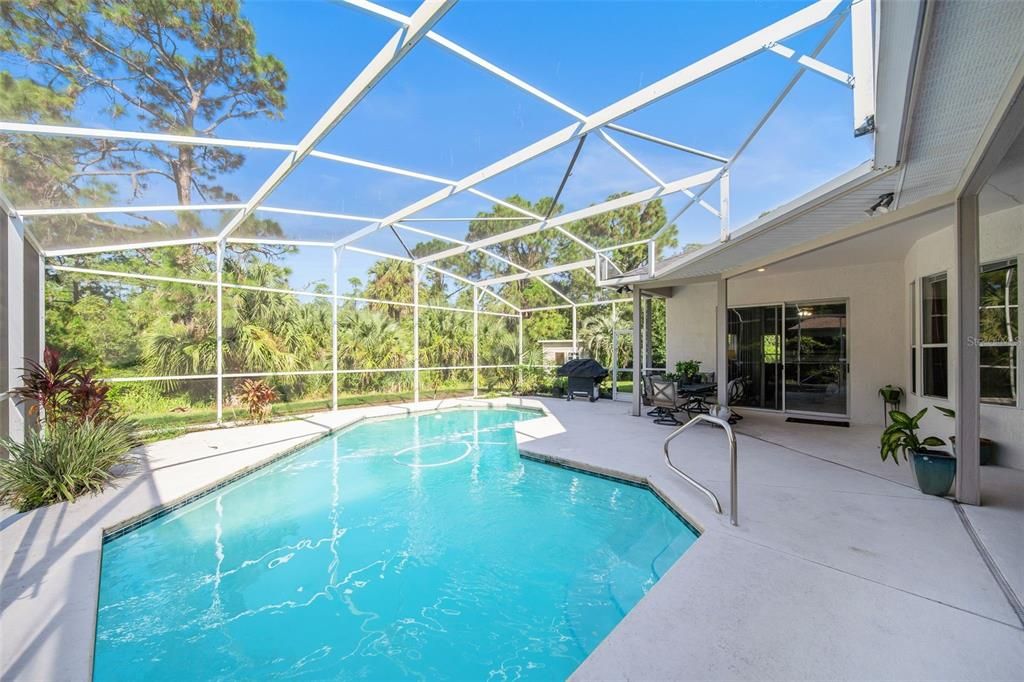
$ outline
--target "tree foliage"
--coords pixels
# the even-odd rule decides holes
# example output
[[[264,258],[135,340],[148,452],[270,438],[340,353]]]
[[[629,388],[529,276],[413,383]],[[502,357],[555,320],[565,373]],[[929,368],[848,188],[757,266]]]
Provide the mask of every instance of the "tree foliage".
[[[186,135],[213,136],[221,125],[231,120],[281,116],[285,103],[286,70],[278,58],[258,52],[253,27],[241,14],[236,0],[75,0],[4,2],[0,11],[0,53],[20,59],[54,94],[47,99],[37,92],[38,83],[20,84],[12,89],[47,105],[39,112],[64,116],[69,101],[103,102],[103,111],[114,123],[125,124],[129,119],[144,130]],[[239,169],[246,157],[225,147],[177,146],[142,141],[98,140],[76,145],[77,169],[60,180],[69,185],[92,178],[126,178],[135,197],[145,189],[151,176],[163,177],[173,183],[180,204],[192,203],[193,192],[208,200],[238,199],[215,183],[220,175]]]

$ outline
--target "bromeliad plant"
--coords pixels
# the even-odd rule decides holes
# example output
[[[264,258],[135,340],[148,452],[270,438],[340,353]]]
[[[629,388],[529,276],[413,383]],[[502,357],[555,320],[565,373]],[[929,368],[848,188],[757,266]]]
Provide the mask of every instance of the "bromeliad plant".
[[[944,441],[932,435],[920,440],[916,433],[919,428],[920,421],[927,412],[927,407],[922,410],[912,417],[898,410],[891,411],[889,415],[892,422],[883,432],[881,439],[881,459],[885,461],[890,457],[899,465],[899,454],[902,453],[905,460],[909,459],[910,454],[922,452],[929,447],[936,447],[945,445]]]
[[[269,417],[271,410],[271,403],[278,398],[276,392],[269,384],[262,380],[247,379],[239,385],[238,394],[239,399],[246,407],[253,422],[262,423]]]
[[[23,442],[0,438],[0,446],[8,451],[10,458],[0,462],[0,504],[7,504],[21,511],[59,502],[73,500],[84,493],[100,491],[114,476],[113,469],[133,464],[137,458],[130,451],[138,442],[135,424],[115,414],[108,399],[109,386],[95,378],[93,369],[77,370],[74,362],[62,363],[56,350],[46,349],[42,363],[28,362],[20,386],[9,391],[18,404],[27,404],[29,414],[38,415],[44,428],[38,432],[29,432]]]

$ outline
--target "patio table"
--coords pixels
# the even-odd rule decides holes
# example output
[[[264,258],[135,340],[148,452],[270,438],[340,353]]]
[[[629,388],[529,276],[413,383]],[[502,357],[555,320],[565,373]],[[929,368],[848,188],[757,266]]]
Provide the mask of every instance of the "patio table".
[[[706,396],[714,393],[717,388],[717,382],[708,382],[688,383],[678,382],[677,387],[680,393],[686,397],[686,407],[684,408],[689,416],[691,412],[705,413],[709,413],[709,407],[706,401]]]

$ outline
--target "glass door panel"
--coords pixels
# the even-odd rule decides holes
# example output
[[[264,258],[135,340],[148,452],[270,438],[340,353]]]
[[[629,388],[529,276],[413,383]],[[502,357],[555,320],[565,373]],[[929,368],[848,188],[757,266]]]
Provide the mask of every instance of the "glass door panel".
[[[785,410],[791,412],[804,412],[846,416],[848,391],[847,326],[846,302],[785,304]]]
[[[730,405],[782,410],[782,306],[774,305],[729,309],[727,348],[729,373],[728,393]]]

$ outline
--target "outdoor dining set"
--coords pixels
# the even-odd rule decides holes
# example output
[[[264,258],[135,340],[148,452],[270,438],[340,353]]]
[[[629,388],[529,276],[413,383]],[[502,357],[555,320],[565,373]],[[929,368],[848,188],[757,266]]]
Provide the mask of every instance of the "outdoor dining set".
[[[718,407],[717,394],[717,383],[714,372],[699,374],[681,379],[670,378],[660,374],[651,374],[643,376],[643,403],[652,408],[646,413],[654,418],[654,423],[665,425],[678,425],[684,423],[678,418],[679,414],[685,412],[688,420],[695,414],[710,414]],[[742,387],[739,378],[729,381],[727,387],[730,398]],[[743,417],[731,412],[728,420],[732,423]]]

